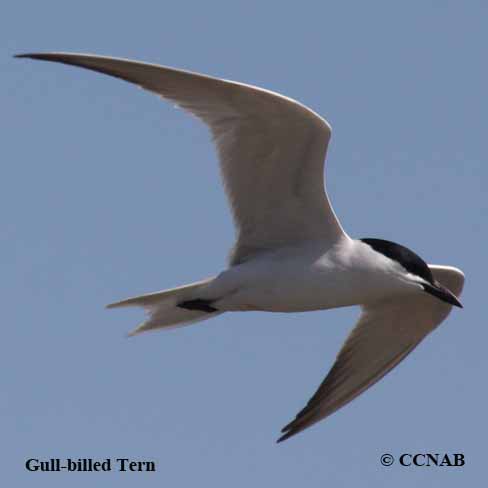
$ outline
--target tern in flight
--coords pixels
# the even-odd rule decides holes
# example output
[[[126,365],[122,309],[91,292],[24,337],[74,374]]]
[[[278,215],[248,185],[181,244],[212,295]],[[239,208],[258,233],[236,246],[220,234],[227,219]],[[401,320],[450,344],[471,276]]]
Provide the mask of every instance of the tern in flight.
[[[51,61],[82,67],[131,82],[168,100],[202,120],[210,130],[218,153],[223,180],[236,226],[236,243],[232,250],[228,268],[215,277],[172,289],[131,298],[112,304],[107,307],[141,306],[149,316],[131,335],[154,329],[182,326],[206,320],[228,311],[300,312],[358,305],[362,308],[359,320],[342,347],[331,370],[307,404],[283,430],[278,442],[285,440],[332,414],[374,384],[399,363],[434,329],[447,317],[453,306],[462,307],[457,297],[462,291],[464,276],[460,270],[450,266],[430,265],[408,248],[386,240],[371,238],[353,239],[345,233],[333,210],[324,186],[324,162],[331,133],[330,125],[312,110],[289,98],[257,87],[157,65],[101,56],[63,53],[22,54],[17,57]]]

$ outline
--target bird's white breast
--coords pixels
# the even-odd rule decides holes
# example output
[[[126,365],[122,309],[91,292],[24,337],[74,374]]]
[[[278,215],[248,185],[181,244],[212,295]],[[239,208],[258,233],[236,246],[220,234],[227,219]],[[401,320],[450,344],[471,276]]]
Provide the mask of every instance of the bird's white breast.
[[[413,291],[411,287],[399,279],[400,272],[392,261],[373,251],[370,247],[359,241],[346,238],[335,246],[325,251],[319,243],[310,243],[305,246],[290,248],[264,254],[250,261],[234,267],[222,273],[208,292],[209,297],[218,295],[222,297],[214,304],[220,310],[260,310],[276,312],[296,312],[341,307],[368,303],[382,299],[391,294]]]

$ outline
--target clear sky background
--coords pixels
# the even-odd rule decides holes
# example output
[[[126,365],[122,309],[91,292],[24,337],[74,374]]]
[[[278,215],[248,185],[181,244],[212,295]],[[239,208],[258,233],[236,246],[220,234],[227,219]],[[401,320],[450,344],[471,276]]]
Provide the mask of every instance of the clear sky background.
[[[1,350],[1,477],[3,486],[160,486],[306,487],[348,486],[443,487],[474,486],[486,478],[487,394],[486,256],[487,228],[487,3],[483,1],[340,2],[186,1],[25,2],[4,2],[0,22],[2,171],[0,180],[2,333]],[[129,84],[83,70],[56,64],[12,59],[14,53],[52,50],[103,54],[145,60],[255,84],[300,100],[328,119],[334,129],[327,165],[328,191],[346,231],[353,237],[382,237],[407,245],[431,263],[458,265],[467,274],[462,310],[457,310],[396,369],[365,394],[323,422],[281,445],[274,444],[280,430],[303,406],[328,371],[341,344],[356,320],[358,308],[300,314],[230,313],[200,325],[127,339],[124,335],[144,317],[139,310],[106,311],[104,305],[115,300],[195,281],[223,270],[233,238],[233,229],[207,129],[194,119]],[[157,473],[27,473],[23,463],[29,458],[128,458],[156,461]],[[460,468],[381,467],[380,455],[418,452],[465,453],[466,465]]]

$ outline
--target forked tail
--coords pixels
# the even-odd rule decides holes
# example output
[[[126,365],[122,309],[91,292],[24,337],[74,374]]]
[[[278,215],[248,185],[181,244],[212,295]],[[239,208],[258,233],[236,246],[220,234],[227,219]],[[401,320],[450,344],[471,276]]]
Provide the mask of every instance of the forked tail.
[[[107,308],[114,308],[132,306],[138,306],[143,307],[148,314],[148,319],[128,334],[131,336],[150,330],[161,328],[170,328],[183,326],[215,317],[221,313],[211,306],[211,302],[203,300],[199,296],[199,290],[209,284],[215,278],[211,278],[198,282],[171,289],[130,298],[114,303],[107,305]]]

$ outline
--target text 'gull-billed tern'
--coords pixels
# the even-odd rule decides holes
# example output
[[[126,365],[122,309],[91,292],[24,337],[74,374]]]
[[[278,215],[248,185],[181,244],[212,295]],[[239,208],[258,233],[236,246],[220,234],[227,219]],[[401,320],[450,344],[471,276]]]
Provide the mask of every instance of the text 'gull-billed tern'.
[[[218,153],[225,187],[237,230],[237,237],[228,268],[217,276],[177,288],[131,298],[109,305],[109,307],[142,306],[148,313],[148,319],[130,334],[135,334],[154,329],[181,326],[209,319],[227,311],[299,312],[357,305],[362,309],[358,322],[341,349],[331,370],[309,402],[283,430],[279,441],[287,439],[336,411],[378,381],[408,355],[422,339],[447,317],[453,305],[461,307],[458,297],[463,289],[464,275],[460,270],[449,266],[429,265],[406,247],[381,239],[352,239],[343,230],[330,204],[323,182],[324,162],[331,133],[329,124],[310,109],[291,99],[264,89],[167,67],[101,56],[61,53],[35,53],[16,56],[75,65],[126,80],[155,93],[197,116],[210,128]]]

